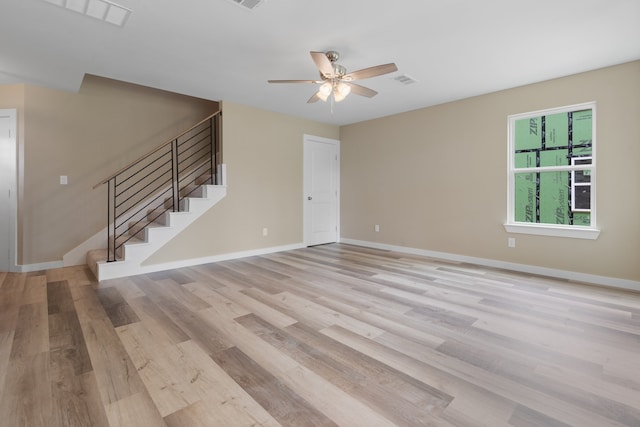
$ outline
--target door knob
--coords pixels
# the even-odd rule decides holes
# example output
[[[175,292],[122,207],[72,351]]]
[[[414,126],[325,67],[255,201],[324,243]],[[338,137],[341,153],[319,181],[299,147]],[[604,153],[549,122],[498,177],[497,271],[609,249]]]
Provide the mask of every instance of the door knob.
[[[309,201],[312,200],[312,196],[308,196],[308,199]]]

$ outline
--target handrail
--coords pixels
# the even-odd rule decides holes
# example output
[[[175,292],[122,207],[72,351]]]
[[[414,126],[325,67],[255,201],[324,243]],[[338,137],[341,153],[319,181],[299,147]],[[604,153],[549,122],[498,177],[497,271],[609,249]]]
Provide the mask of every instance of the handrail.
[[[98,183],[92,187],[93,190],[107,183],[112,179],[123,172],[127,170],[131,167],[136,164],[165,147],[186,134],[217,115],[221,113],[221,109],[212,114],[202,120],[191,127],[172,138],[167,140],[152,150],[141,156],[135,160],[123,167],[119,170],[108,177],[102,180]]]
[[[113,262],[123,258],[123,245],[143,232],[151,224],[167,212],[178,212],[183,206],[183,201],[203,184],[219,185],[218,165],[221,161],[221,111],[217,111],[189,128],[170,140],[165,142],[96,185],[94,189],[106,184],[107,190],[107,262]]]

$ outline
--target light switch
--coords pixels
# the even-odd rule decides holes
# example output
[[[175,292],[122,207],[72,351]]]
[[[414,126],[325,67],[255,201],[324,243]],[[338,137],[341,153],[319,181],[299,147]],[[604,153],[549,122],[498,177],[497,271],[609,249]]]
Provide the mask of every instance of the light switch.
[[[60,177],[60,184],[63,185],[67,185],[68,181],[67,176],[63,175],[62,175]]]

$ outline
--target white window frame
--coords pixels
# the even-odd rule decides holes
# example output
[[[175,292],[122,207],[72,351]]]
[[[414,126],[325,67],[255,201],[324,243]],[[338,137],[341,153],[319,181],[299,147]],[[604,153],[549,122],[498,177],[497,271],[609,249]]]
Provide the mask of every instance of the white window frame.
[[[596,226],[596,115],[596,102],[588,102],[579,104],[524,113],[508,115],[508,157],[508,169],[507,218],[504,228],[508,233],[514,233],[575,238],[588,239],[597,239],[600,231]],[[574,111],[587,110],[592,109],[592,152],[590,165],[575,165],[573,161],[571,165],[522,168],[515,168],[515,124],[518,120]],[[590,226],[567,225],[542,223],[519,222],[515,221],[515,177],[516,173],[571,171],[573,176],[575,170],[589,170],[591,178],[590,209]],[[574,182],[572,178],[572,193],[574,190]]]
[[[571,178],[571,196],[572,194],[571,203],[571,208],[573,212],[592,212],[591,206],[587,209],[580,209],[575,207],[576,199],[576,187],[591,187],[591,179],[587,182],[577,183],[575,175],[576,171],[574,169],[571,173],[572,177]],[[585,160],[591,160],[592,163],[593,161],[592,155],[588,157],[584,157],[580,158],[575,157],[571,159],[572,166],[576,164],[575,163],[576,159]]]

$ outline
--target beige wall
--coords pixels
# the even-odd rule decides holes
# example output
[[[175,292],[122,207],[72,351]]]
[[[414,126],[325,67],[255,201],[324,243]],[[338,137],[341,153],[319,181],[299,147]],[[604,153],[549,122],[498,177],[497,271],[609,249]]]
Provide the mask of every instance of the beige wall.
[[[19,203],[22,236],[19,236],[19,264],[30,264],[61,260],[64,254],[106,226],[106,188],[92,190],[92,186],[147,151],[217,110],[218,103],[87,75],[78,93],[64,92],[30,85],[24,86],[24,104],[18,107],[18,115],[24,122],[24,128],[20,128],[20,139],[24,149],[21,159],[24,164],[19,185],[23,198]],[[59,175],[67,175],[69,184],[63,187],[59,184]],[[15,103],[8,102],[7,108],[15,108]]]
[[[626,64],[352,125],[341,128],[341,227],[342,237],[489,259],[640,281],[640,167],[640,61]],[[507,115],[568,105],[588,101],[597,101],[597,220],[601,233],[597,241],[506,233],[503,227],[506,217],[507,165]],[[507,236],[516,238],[517,248],[507,248]],[[374,233],[374,224],[380,224],[381,232]]]
[[[302,230],[303,134],[337,139],[340,132],[338,127],[227,102],[223,102],[223,157],[227,166],[228,192],[225,198],[145,262],[149,265],[173,261],[204,257],[221,254],[302,243],[303,237]],[[263,238],[262,227],[268,227],[269,235]]]

